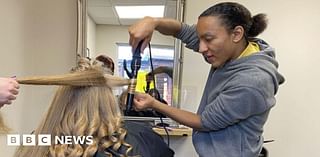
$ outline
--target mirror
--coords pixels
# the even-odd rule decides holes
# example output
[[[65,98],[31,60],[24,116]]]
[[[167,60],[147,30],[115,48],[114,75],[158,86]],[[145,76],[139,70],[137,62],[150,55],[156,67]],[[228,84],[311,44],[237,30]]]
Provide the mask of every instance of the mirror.
[[[82,56],[93,58],[101,54],[107,55],[114,61],[115,67],[114,74],[119,76],[128,77],[124,69],[124,61],[127,60],[127,66],[129,70],[130,64],[132,58],[131,47],[128,43],[129,40],[128,27],[140,19],[119,18],[116,7],[120,6],[148,6],[149,9],[152,6],[164,6],[164,17],[177,19],[182,21],[183,5],[185,1],[177,0],[95,0],[78,0],[82,2],[82,12],[87,12],[80,17],[83,25],[80,29],[85,30],[82,34],[83,39],[81,51]],[[149,50],[147,47],[142,56],[142,65],[139,72],[136,90],[143,92],[149,87],[148,83],[145,80],[146,74],[152,70],[150,59],[152,56],[153,70],[160,66],[163,66],[171,68],[171,76],[164,73],[155,75],[155,85],[161,96],[168,104],[176,107],[180,107],[179,103],[180,99],[179,92],[181,81],[180,77],[182,65],[181,45],[180,41],[176,40],[172,37],[165,36],[155,31],[151,43],[151,57],[149,54]],[[121,95],[122,89],[115,91],[117,95]],[[151,82],[150,87],[154,86]]]

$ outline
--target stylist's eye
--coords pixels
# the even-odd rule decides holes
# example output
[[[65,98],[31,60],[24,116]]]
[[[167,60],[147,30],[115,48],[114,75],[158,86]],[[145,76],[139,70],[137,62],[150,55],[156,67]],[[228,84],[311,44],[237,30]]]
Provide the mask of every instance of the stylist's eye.
[[[212,35],[206,35],[202,37],[204,38],[203,39],[208,42],[212,41],[215,37]]]
[[[210,37],[203,39],[207,42],[210,42],[214,39]]]
[[[208,42],[212,40],[212,39],[213,38],[211,38],[204,39]]]

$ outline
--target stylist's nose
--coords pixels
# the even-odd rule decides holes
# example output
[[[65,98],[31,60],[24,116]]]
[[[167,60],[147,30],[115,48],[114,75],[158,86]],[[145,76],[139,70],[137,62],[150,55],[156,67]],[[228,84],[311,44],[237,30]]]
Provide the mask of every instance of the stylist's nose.
[[[208,47],[204,42],[200,40],[199,45],[199,52],[203,54],[207,52],[208,51]]]

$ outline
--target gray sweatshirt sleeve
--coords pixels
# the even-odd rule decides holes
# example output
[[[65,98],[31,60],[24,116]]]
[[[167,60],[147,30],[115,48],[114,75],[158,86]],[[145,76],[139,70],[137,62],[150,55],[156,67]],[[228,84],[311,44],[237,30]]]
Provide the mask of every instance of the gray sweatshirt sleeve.
[[[177,38],[181,40],[182,42],[186,44],[186,47],[193,50],[197,52],[199,51],[199,39],[197,35],[196,29],[196,25],[191,25],[191,26],[184,23],[182,23],[182,27],[180,32],[177,34]]]
[[[201,121],[204,128],[211,130],[218,130],[222,129],[239,122],[249,117],[249,116],[259,114],[265,111],[269,108],[263,95],[259,90],[253,88],[247,87],[243,87],[239,86],[239,87],[225,91],[219,94],[216,99],[207,106],[205,110],[201,115]]]

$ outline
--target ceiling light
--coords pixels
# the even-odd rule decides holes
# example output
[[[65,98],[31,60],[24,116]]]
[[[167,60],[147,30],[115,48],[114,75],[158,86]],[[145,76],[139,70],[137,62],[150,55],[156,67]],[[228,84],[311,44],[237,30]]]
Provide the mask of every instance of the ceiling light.
[[[162,5],[147,5],[143,6],[115,6],[115,8],[120,19],[121,18],[134,18],[132,19],[142,18],[146,16],[157,17],[163,17],[164,15],[164,6]]]

